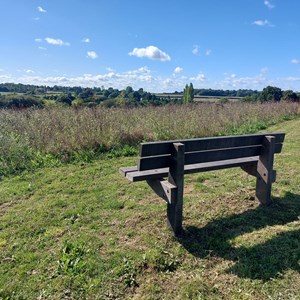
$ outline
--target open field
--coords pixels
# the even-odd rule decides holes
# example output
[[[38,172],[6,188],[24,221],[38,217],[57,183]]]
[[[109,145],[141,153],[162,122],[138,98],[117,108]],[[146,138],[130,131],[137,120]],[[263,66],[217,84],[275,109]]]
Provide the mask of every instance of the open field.
[[[278,178],[272,189],[274,203],[271,207],[263,208],[253,200],[255,180],[239,169],[230,169],[186,176],[184,202],[184,236],[176,240],[166,226],[166,208],[164,202],[157,197],[144,182],[132,184],[118,174],[118,167],[135,164],[135,157],[122,157],[41,169],[35,172],[3,179],[0,184],[0,299],[256,299],[300,299],[300,220],[300,157],[299,153],[300,137],[300,118],[266,128],[266,132],[280,131],[287,132],[282,154],[276,155],[275,162]]]

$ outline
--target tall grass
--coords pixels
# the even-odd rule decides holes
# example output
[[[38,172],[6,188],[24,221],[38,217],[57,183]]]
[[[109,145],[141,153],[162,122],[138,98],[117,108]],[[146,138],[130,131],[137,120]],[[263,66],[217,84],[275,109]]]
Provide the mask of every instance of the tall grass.
[[[299,104],[293,103],[278,103],[256,104],[244,103],[210,104],[207,103],[177,106],[108,109],[102,108],[85,108],[81,109],[63,108],[15,110],[0,110],[0,176],[25,169],[37,167],[46,163],[55,163],[59,160],[67,160],[71,157],[84,157],[113,149],[119,149],[125,145],[134,146],[143,141],[188,138],[232,134],[238,134],[255,132],[281,120],[295,116],[299,114]]]

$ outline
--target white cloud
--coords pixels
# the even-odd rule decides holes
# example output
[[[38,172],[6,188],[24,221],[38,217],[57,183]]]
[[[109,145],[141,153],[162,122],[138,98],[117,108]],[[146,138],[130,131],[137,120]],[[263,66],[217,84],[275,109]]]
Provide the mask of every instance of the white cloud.
[[[269,9],[273,9],[275,7],[270,1],[266,0],[264,1],[264,5],[266,5]]]
[[[193,54],[195,55],[199,55],[200,49],[200,48],[198,45],[194,45],[192,51]]]
[[[207,49],[205,54],[208,56],[210,55],[212,51],[210,50],[212,49]]]
[[[268,27],[274,27],[274,25],[267,20],[257,20],[255,21],[251,24],[263,27],[265,26]]]
[[[174,73],[178,74],[182,72],[183,70],[184,69],[180,67],[176,67],[174,70]]]
[[[43,50],[47,50],[47,48],[40,46],[39,45],[38,49]]]
[[[82,42],[85,43],[90,43],[90,38],[86,38],[82,39]]]
[[[96,59],[98,56],[96,52],[94,51],[88,51],[87,53],[87,57],[92,59]]]
[[[40,43],[41,41],[42,43],[42,39],[40,38],[36,38],[35,41],[36,42]]]
[[[170,56],[155,46],[149,46],[145,48],[134,48],[132,52],[127,53],[131,56],[135,56],[141,58],[145,57],[153,60],[168,61],[172,60],[171,59]]]
[[[62,41],[61,39],[56,39],[47,37],[46,39],[45,37],[45,40],[48,44],[62,46],[70,46],[70,43]]]
[[[186,76],[177,75],[173,72],[165,76],[155,74],[146,66],[140,68],[126,71],[127,72],[119,72],[110,68],[102,73],[96,74],[84,74],[80,76],[73,76],[61,73],[58,69],[54,72],[62,75],[42,76],[36,69],[34,74],[31,69],[20,69],[15,75],[5,70],[0,71],[0,83],[11,82],[16,82],[25,84],[44,85],[54,86],[55,85],[88,87],[103,86],[107,88],[111,87],[121,89],[131,86],[136,90],[142,87],[145,91],[154,92],[173,92],[182,90],[186,83],[192,82],[195,88],[205,88],[209,87],[213,89],[252,89],[261,90],[268,85],[277,86],[284,90],[291,89],[296,91],[300,91],[300,77],[281,77],[283,78],[269,77],[273,74],[266,73],[264,69],[258,70],[258,74],[242,77],[232,72],[226,73],[219,79],[207,78],[202,71],[198,74]]]
[[[191,77],[190,80],[195,81],[202,82],[206,80],[206,78],[204,74],[203,73],[199,73],[196,77]]]
[[[300,81],[300,78],[298,77],[288,77],[287,80],[290,81]]]
[[[81,76],[72,77],[67,75],[61,76],[50,76],[46,77],[30,75],[28,74],[18,77],[14,77],[10,75],[4,76],[0,76],[0,82],[18,82],[26,84],[51,85],[50,86],[56,85],[75,86],[92,87],[97,86],[114,87],[119,89],[123,89],[127,87],[127,86],[131,86],[135,89],[139,89],[141,87],[148,91],[154,90],[159,91],[158,84],[162,80],[153,77],[150,70],[146,67],[140,67],[142,68],[121,73],[112,71],[107,73],[94,75],[90,74],[85,74]]]
[[[298,59],[292,59],[291,62],[293,64],[299,64],[300,62]]]
[[[263,68],[262,67],[260,71],[262,74],[266,74],[269,70],[268,67],[264,67]]]
[[[10,75],[0,75],[0,83],[12,82],[13,79],[12,78]]]
[[[40,6],[39,7],[38,5],[37,10],[42,13],[46,13],[47,11]]]
[[[225,74],[226,77],[222,80],[218,82],[217,87],[223,89],[249,89],[247,88],[260,90],[262,89],[266,86],[268,85],[272,85],[272,81],[268,80],[264,73],[260,69],[260,74],[254,76],[250,76],[240,77],[234,74]]]

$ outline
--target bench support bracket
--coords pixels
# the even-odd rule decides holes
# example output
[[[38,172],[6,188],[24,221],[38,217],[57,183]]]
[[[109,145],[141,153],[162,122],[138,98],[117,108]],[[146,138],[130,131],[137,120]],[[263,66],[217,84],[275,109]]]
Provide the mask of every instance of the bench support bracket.
[[[242,171],[243,170],[250,175],[253,176],[257,177],[257,163],[253,163],[255,164],[250,164],[241,166]]]
[[[176,186],[161,178],[162,179],[159,179],[147,180],[148,185],[151,187],[156,194],[168,203],[172,203],[172,201],[174,201],[176,193]]]

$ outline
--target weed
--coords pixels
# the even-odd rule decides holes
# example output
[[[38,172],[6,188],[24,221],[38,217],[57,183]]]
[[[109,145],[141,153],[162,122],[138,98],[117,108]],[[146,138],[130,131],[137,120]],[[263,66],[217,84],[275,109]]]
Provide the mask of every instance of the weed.
[[[144,257],[145,264],[146,264],[153,268],[157,271],[162,272],[174,272],[180,264],[180,260],[178,256],[174,255],[172,252],[165,250],[161,247],[152,250],[147,253]]]
[[[138,270],[131,258],[125,257],[123,259],[123,263],[117,270],[117,274],[120,278],[121,282],[122,282],[128,287],[133,287],[138,286],[137,279]]]
[[[58,273],[61,274],[66,274],[77,275],[85,272],[85,263],[83,260],[84,255],[86,251],[84,244],[78,243],[74,244],[68,241],[66,241],[63,246],[61,252],[61,257],[58,261]]]

